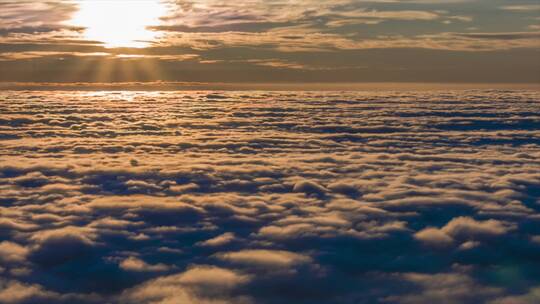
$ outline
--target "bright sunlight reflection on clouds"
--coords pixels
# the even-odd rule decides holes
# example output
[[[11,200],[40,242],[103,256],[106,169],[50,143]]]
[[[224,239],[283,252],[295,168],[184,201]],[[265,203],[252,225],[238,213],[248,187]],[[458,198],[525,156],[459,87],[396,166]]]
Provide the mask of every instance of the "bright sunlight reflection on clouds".
[[[143,47],[153,40],[157,38],[158,33],[147,28],[150,26],[159,24],[159,18],[166,13],[166,7],[161,0],[116,1],[110,0],[78,0],[79,9],[70,22],[71,24],[85,28],[84,35],[86,39],[103,42],[106,47]]]

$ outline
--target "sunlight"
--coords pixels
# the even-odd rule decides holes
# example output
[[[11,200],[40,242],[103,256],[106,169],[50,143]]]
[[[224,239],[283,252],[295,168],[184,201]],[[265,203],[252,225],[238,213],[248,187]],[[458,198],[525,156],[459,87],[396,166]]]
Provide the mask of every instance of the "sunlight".
[[[160,0],[135,0],[126,1],[104,0],[76,0],[80,8],[69,23],[76,26],[80,26],[85,28],[84,35],[85,39],[103,42],[105,46],[109,48],[118,47],[143,47],[148,45],[152,41],[158,38],[158,32],[147,29],[150,26],[159,25],[159,18],[166,14],[166,5]]]

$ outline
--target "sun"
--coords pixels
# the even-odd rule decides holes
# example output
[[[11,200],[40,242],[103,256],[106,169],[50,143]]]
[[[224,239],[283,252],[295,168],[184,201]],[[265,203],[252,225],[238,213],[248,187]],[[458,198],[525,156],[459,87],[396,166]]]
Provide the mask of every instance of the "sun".
[[[164,2],[160,0],[75,0],[79,8],[72,18],[69,23],[75,26],[85,27],[84,38],[89,40],[102,42],[106,48],[127,47],[144,47],[157,38],[158,38],[158,33],[147,28],[151,26],[159,25],[160,21],[159,18],[166,14],[167,8]]]

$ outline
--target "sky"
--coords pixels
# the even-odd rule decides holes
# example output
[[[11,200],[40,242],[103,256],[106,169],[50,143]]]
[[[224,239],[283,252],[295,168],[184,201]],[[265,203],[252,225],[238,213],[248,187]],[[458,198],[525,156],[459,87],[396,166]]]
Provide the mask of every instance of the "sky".
[[[540,77],[540,5],[536,0],[376,0],[372,1],[352,0],[269,0],[220,1],[214,0],[141,0],[19,1],[1,0],[0,8],[0,82],[106,83],[117,82],[290,83],[436,82],[455,83],[539,83]]]

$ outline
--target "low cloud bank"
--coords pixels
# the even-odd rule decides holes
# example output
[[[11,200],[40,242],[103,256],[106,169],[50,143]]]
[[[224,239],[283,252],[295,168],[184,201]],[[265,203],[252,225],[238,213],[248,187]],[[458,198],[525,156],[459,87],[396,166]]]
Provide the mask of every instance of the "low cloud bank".
[[[540,241],[540,94],[532,91],[473,90],[425,92],[115,92],[0,92],[0,253],[0,302],[7,303],[391,303],[534,303],[538,301]]]

